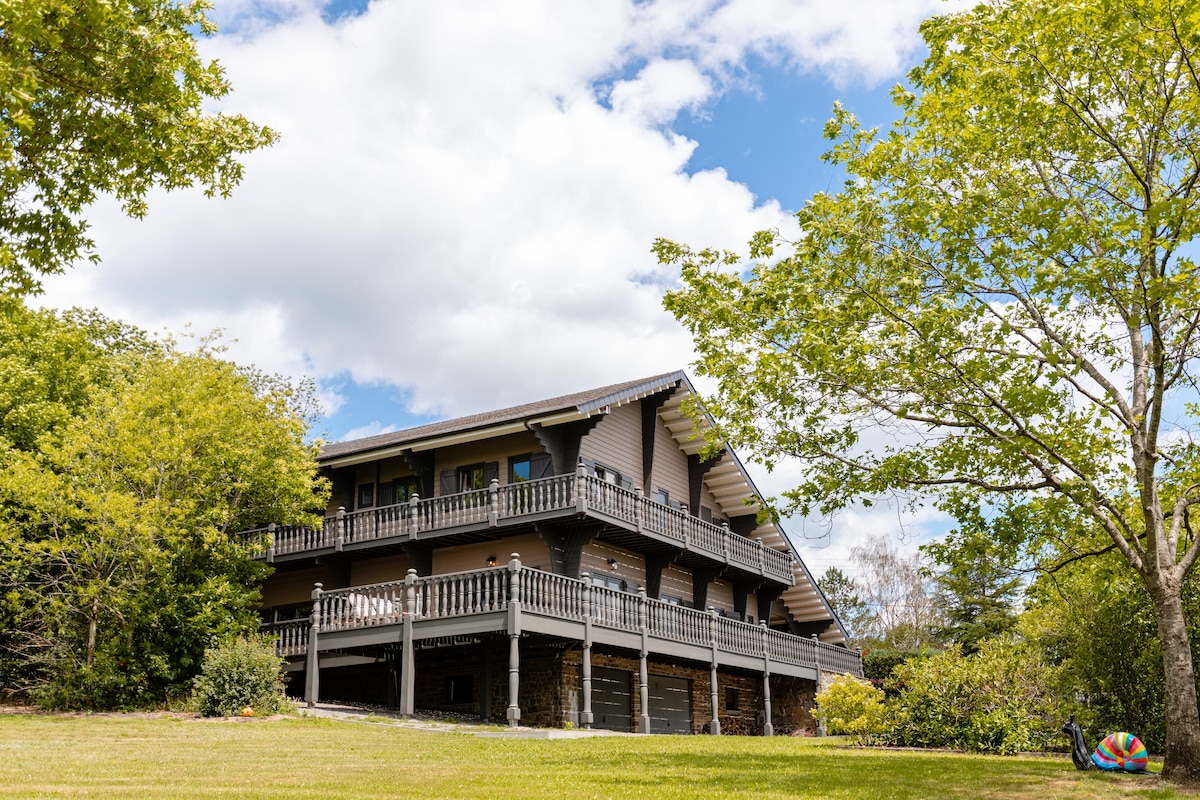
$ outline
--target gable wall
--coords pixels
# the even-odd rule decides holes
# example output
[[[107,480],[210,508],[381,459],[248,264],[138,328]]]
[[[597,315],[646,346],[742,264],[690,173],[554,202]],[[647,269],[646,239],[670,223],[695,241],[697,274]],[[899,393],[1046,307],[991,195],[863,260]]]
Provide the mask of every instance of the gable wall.
[[[651,479],[651,492],[656,488],[665,489],[669,495],[669,500],[675,503],[690,504],[687,458],[663,423],[661,417],[655,416],[655,432],[654,461]]]
[[[640,485],[642,480],[641,428],[641,402],[639,401],[613,408],[594,428],[583,437],[579,454],[620,472],[622,477],[636,486]]]

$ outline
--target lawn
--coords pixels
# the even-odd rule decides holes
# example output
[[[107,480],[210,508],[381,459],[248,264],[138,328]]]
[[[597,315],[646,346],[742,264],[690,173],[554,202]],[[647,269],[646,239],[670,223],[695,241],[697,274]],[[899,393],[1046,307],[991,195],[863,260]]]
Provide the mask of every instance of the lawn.
[[[920,752],[889,752],[838,747],[836,741],[781,737],[609,737],[545,740],[490,738],[409,730],[397,724],[370,724],[301,718],[239,721],[209,721],[173,716],[81,716],[0,714],[0,798],[348,798],[420,797],[425,798],[744,798],[1167,798],[1193,796],[1162,784],[1159,778],[1076,772],[1068,760],[1052,758],[1008,758]]]

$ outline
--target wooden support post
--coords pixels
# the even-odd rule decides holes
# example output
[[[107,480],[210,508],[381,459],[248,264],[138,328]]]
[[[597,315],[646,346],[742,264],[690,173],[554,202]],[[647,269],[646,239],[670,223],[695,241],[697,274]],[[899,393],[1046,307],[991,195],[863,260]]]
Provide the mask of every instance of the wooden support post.
[[[339,507],[336,513],[336,527],[335,550],[338,552],[342,552],[345,539],[346,527],[346,509],[343,507]]]
[[[639,659],[639,695],[641,710],[638,729],[640,733],[646,734],[650,733],[650,725],[647,658],[648,660],[648,641],[646,595],[644,587],[638,590],[638,619],[641,635],[641,647]]]
[[[519,640],[521,632],[521,564],[518,553],[512,553],[509,565],[510,578],[509,627],[510,646],[509,651],[509,703],[506,716],[510,727],[516,727],[520,720],[519,694],[520,672]]]
[[[815,689],[815,693],[821,692],[821,675],[820,644],[819,639],[817,634],[812,634],[815,668],[816,672]],[[826,736],[826,731],[821,717],[817,716],[817,736]]]
[[[415,657],[413,635],[413,625],[416,604],[415,597],[416,570],[409,568],[405,578],[405,609],[402,628],[400,688],[400,715],[405,718],[411,717],[415,710]]]
[[[764,736],[772,736],[773,734],[770,682],[770,672],[771,664],[767,634],[768,628],[765,620],[760,623],[762,634],[764,663],[763,686],[764,708]]]
[[[319,691],[319,664],[318,639],[321,620],[321,607],[322,583],[314,583],[314,588],[311,595],[313,603],[308,641],[306,647],[306,678],[305,695],[307,708],[313,708],[318,701]]]
[[[580,716],[580,725],[586,729],[591,729],[594,722],[594,715],[592,709],[592,666],[591,662],[592,632],[592,588],[589,572],[581,572],[581,578],[585,585],[583,595],[584,636],[581,669],[582,693],[582,710]]]
[[[717,620],[718,616],[716,609],[710,607],[709,611],[710,619],[710,639],[712,648],[710,665],[710,685],[711,689],[710,704],[711,710],[710,733],[714,735],[721,735],[721,728],[719,717],[718,658]]]

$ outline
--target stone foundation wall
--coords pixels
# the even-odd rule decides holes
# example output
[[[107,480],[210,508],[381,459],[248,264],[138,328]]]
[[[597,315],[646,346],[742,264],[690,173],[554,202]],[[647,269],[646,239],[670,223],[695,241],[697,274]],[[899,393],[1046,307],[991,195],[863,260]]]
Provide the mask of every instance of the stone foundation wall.
[[[489,699],[488,720],[504,723],[509,700],[508,640],[498,638],[487,643],[416,651],[415,686],[415,708],[483,716]],[[582,707],[582,651],[577,645],[565,649],[560,645],[521,639],[519,698],[522,725],[550,727],[579,726]],[[763,730],[763,688],[761,674],[718,670],[718,716],[724,734],[761,734]],[[398,703],[390,662],[322,669],[320,698],[384,705]],[[783,676],[771,676],[772,724],[776,735],[817,729],[811,712],[816,685],[813,681]],[[707,733],[712,720],[710,670],[703,665],[648,661],[648,674],[689,680],[692,733]],[[633,730],[642,713],[638,682],[639,662],[636,657],[593,649],[591,665],[631,672]],[[303,695],[304,673],[295,673],[290,688],[294,695]],[[460,698],[450,697],[453,690],[463,694]]]
[[[763,734],[763,688],[761,675],[726,671],[718,668],[718,716],[724,733]],[[776,734],[816,730],[817,725],[812,713],[815,681],[785,676],[771,676],[772,724]],[[708,667],[671,663],[659,663],[652,660],[647,663],[647,674],[688,679],[690,684],[692,732],[708,733],[711,722],[711,673]],[[582,708],[582,650],[573,648],[562,655],[560,696],[566,701],[561,705],[559,718],[549,725],[579,724],[579,713]],[[591,665],[632,672],[633,729],[642,713],[639,686],[639,659],[627,656],[601,652],[593,649]],[[730,701],[736,701],[736,706],[731,708]]]

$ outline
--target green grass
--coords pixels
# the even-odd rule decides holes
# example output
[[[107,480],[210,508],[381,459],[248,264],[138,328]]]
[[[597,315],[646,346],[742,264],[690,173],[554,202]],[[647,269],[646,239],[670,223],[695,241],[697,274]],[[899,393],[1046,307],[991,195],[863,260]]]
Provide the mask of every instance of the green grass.
[[[371,798],[409,797],[432,798],[756,798],[1163,798],[1193,796],[1161,783],[1159,778],[1076,772],[1067,759],[1015,758],[841,748],[832,740],[732,737],[608,737],[544,740],[488,738],[410,730],[398,725],[372,725],[305,718],[275,720],[209,721],[178,717],[0,715],[0,798]]]

